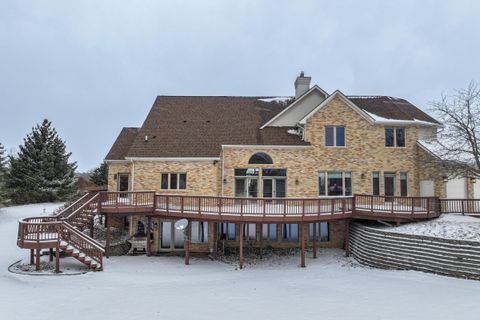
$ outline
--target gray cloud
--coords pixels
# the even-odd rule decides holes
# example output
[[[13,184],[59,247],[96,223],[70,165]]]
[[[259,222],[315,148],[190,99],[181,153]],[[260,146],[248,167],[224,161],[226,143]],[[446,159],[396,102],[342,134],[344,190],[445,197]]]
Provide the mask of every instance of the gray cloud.
[[[116,1],[3,1],[0,5],[0,74],[1,116],[0,139],[8,148],[17,147],[31,127],[46,117],[52,120],[78,162],[80,171],[90,169],[102,160],[122,126],[140,126],[157,94],[192,95],[289,95],[293,93],[293,81],[299,71],[304,70],[313,77],[313,81],[328,91],[339,89],[348,94],[382,94],[403,97],[424,108],[442,92],[465,86],[470,80],[479,78],[480,66],[478,62],[480,19],[480,2],[473,1],[216,1]]]

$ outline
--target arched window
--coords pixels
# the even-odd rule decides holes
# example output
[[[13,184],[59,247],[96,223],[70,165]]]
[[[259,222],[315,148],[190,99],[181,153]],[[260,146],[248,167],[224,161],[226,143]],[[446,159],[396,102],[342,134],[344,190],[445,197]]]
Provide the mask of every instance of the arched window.
[[[263,152],[260,152],[253,154],[250,158],[248,163],[251,164],[273,164],[273,161],[271,157],[267,154]]]

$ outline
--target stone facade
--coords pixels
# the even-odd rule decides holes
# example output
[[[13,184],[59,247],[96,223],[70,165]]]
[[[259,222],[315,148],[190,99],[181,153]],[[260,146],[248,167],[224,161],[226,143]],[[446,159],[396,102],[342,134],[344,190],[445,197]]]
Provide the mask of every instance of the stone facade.
[[[304,128],[304,138],[311,146],[275,147],[225,147],[219,157],[220,161],[135,161],[131,163],[110,163],[109,168],[109,190],[116,190],[115,174],[129,172],[131,176],[131,191],[153,190],[159,193],[190,195],[212,195],[235,196],[235,178],[234,169],[243,168],[281,168],[287,170],[286,185],[286,197],[319,197],[318,175],[322,171],[333,171],[352,172],[352,194],[373,194],[372,172],[380,172],[380,194],[384,193],[384,183],[383,174],[387,172],[396,174],[395,194],[400,196],[400,171],[408,174],[408,196],[419,196],[419,181],[426,178],[435,180],[435,195],[444,196],[444,188],[441,177],[435,174],[435,168],[428,168],[423,164],[429,157],[417,147],[418,126],[406,126],[406,146],[399,148],[385,147],[385,125],[373,125],[340,98],[334,98],[331,102],[308,119]],[[185,190],[161,190],[160,185],[160,173],[187,173],[187,186]],[[325,126],[341,126],[345,128],[345,147],[325,147]],[[330,247],[343,247],[344,221],[330,222],[330,242],[318,242],[319,246]],[[246,241],[245,246],[298,247],[300,242],[268,241],[261,241],[261,226],[257,225],[257,241],[253,243]],[[209,244],[192,244],[192,251],[212,252],[216,244],[215,235],[217,231],[213,222],[209,226]],[[257,152],[266,152],[272,159],[274,164],[248,164],[250,157]],[[161,236],[160,220],[152,219],[155,226],[152,250],[159,251],[160,247],[159,240]],[[236,239],[225,241],[227,246],[238,246],[239,231],[237,226]],[[262,197],[262,184],[260,175],[258,195]],[[135,226],[137,217],[131,217],[131,226]],[[277,225],[277,234],[281,227]]]

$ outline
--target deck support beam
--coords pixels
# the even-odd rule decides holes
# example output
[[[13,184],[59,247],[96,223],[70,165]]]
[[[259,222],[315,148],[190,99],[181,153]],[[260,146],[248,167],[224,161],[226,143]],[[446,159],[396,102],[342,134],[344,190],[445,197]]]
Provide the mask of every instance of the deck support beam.
[[[109,258],[110,252],[111,233],[111,226],[110,228],[111,221],[110,217],[107,213],[105,216],[106,233],[106,237],[105,254],[106,258]]]
[[[40,269],[40,261],[41,253],[41,249],[36,249],[36,271],[39,271]]]
[[[185,261],[185,265],[189,265],[190,249],[190,236],[189,238],[190,231],[191,221],[187,226],[184,231],[184,243]]]
[[[317,226],[318,224],[320,230],[320,223],[314,222],[316,223],[313,223],[313,241],[312,245],[313,255],[313,259],[316,259],[317,257],[316,236],[317,238]]]
[[[149,256],[151,255],[151,229],[150,231],[151,225],[151,216],[148,216],[147,218],[146,235],[146,255]]]
[[[244,224],[242,223],[240,223],[240,228],[239,235],[240,239],[239,244],[239,265],[240,269],[243,269],[244,256],[243,255],[243,232]]]
[[[345,222],[344,236],[344,240],[345,256],[348,257],[350,256],[349,239],[350,219],[346,219]]]
[[[305,224],[303,223],[300,224],[301,230],[301,262],[300,266],[303,268],[307,267],[306,266],[305,261]]]
[[[60,241],[61,240],[57,241],[55,252],[55,273],[60,273]]]

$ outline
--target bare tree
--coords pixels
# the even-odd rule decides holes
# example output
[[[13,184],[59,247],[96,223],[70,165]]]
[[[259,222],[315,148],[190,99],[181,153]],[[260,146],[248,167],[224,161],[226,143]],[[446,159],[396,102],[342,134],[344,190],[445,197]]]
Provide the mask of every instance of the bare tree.
[[[444,165],[451,172],[455,174],[468,175],[480,175],[480,89],[479,85],[472,81],[466,89],[455,90],[453,94],[448,96],[442,93],[441,100],[432,102],[433,111],[443,126],[438,133],[439,154],[445,160]]]

